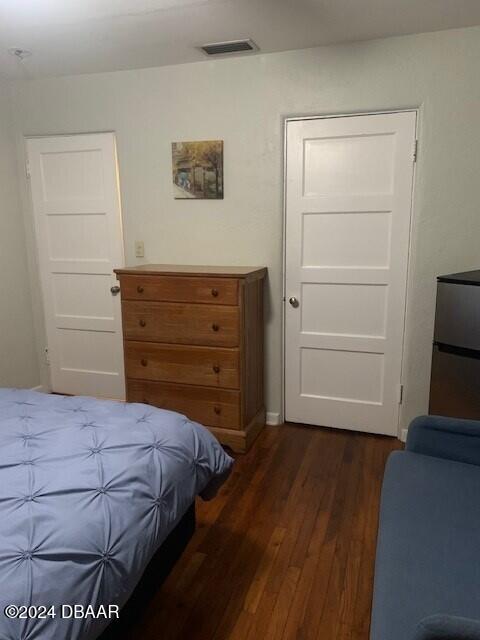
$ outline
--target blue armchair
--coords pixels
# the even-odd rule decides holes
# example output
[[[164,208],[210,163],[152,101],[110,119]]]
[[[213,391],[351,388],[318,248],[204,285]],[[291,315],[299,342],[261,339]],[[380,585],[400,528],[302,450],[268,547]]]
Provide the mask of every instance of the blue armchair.
[[[434,615],[425,618],[418,624],[414,640],[480,640],[480,621],[453,616],[443,615]]]
[[[370,640],[480,640],[480,422],[434,416],[423,416],[414,420],[409,429],[405,451],[392,453],[387,463],[382,492]]]
[[[408,432],[406,450],[416,453],[471,464],[480,465],[480,421],[449,418],[440,416],[421,416],[411,422]]]

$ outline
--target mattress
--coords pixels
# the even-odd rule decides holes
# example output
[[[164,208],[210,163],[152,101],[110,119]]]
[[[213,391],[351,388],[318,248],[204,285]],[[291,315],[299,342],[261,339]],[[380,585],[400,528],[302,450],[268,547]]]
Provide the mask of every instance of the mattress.
[[[213,436],[204,428],[179,414],[144,405],[98,400],[93,398],[50,395],[23,390],[0,389],[0,584],[0,640],[88,640],[96,638],[111,620],[121,615],[121,608],[135,587],[150,559],[187,510],[197,495],[210,499],[228,475],[233,462]]]

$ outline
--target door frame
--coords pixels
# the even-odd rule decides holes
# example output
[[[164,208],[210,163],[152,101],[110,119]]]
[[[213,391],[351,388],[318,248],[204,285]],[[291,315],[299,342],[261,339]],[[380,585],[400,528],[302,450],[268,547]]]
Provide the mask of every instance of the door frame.
[[[415,137],[418,148],[421,124],[422,106],[417,107],[369,111],[297,116],[287,116],[283,118],[283,168],[282,241],[282,296],[281,333],[282,337],[281,348],[281,410],[280,423],[283,424],[286,416],[286,320],[286,233],[287,211],[287,128],[289,122],[364,116],[393,114],[411,112],[416,113],[416,122]],[[413,173],[411,197],[407,267],[405,298],[405,303],[403,313],[403,332],[402,336],[400,384],[403,391],[404,387],[405,336],[406,328],[406,317],[409,304],[409,282],[412,252],[412,234],[415,211],[415,199],[417,172],[417,156],[413,164]],[[399,432],[401,421],[401,408],[398,413],[397,438],[404,440],[404,434]]]
[[[117,132],[113,129],[66,132],[59,133],[54,131],[40,134],[25,134],[21,136],[21,154],[19,159],[21,164],[19,169],[23,185],[24,219],[27,223],[28,233],[27,242],[33,253],[28,261],[29,280],[32,291],[34,326],[39,361],[40,383],[34,390],[52,393],[52,378],[50,362],[45,302],[46,298],[40,271],[41,262],[38,244],[38,222],[35,212],[30,181],[30,172],[28,148],[28,141],[30,140],[104,134],[111,134],[114,139],[117,163],[116,167],[122,241],[122,252],[125,261],[125,230],[123,210],[121,174],[118,150]]]

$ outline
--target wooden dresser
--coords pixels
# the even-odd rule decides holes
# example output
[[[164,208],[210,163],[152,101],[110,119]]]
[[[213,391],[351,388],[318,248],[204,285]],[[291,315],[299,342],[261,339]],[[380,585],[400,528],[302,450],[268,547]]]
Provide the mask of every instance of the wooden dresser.
[[[238,452],[246,451],[263,427],[265,420],[263,368],[263,290],[266,268],[220,267],[172,265],[143,265],[137,267],[115,270],[121,288],[127,398],[129,402],[141,402],[179,412],[208,427],[221,442]]]

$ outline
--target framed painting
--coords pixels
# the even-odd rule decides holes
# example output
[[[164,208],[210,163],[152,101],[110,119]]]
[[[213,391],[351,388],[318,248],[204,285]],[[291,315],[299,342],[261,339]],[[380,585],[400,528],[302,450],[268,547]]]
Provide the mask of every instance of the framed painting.
[[[174,199],[223,199],[223,141],[218,140],[214,141],[172,142],[172,164]]]

